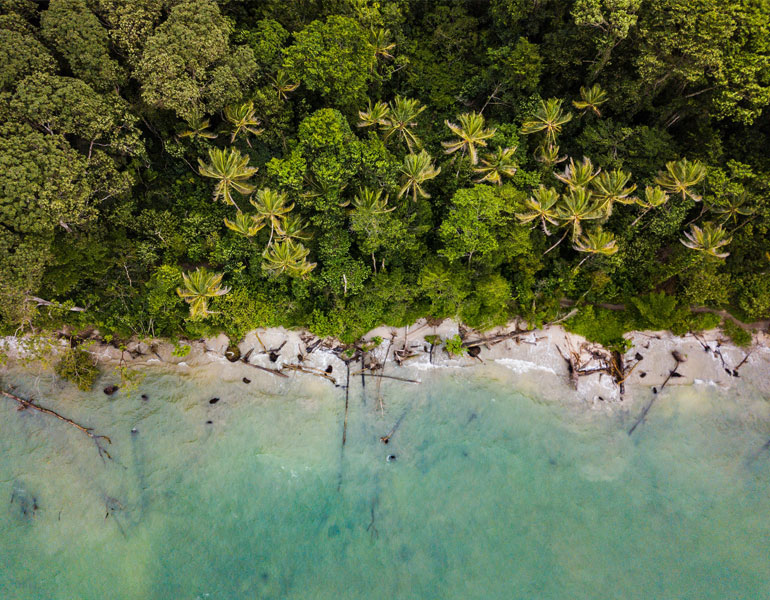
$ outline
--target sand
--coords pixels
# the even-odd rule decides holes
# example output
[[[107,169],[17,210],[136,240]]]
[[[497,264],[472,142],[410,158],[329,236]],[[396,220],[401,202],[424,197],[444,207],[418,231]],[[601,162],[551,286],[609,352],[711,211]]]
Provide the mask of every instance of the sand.
[[[770,337],[766,332],[756,333],[749,348],[735,347],[719,329],[679,337],[668,332],[638,331],[626,335],[632,346],[623,356],[626,373],[622,388],[606,368],[612,358],[607,350],[557,326],[529,331],[501,341],[494,338],[525,328],[517,323],[482,333],[473,331],[452,320],[446,320],[437,325],[422,320],[403,328],[379,327],[362,338],[368,342],[379,336],[383,341],[364,355],[367,372],[417,380],[425,369],[458,368],[504,368],[528,392],[554,399],[569,397],[593,407],[627,404],[660,390],[661,386],[714,385],[727,390],[739,380],[752,386],[763,396],[770,397]],[[249,332],[238,345],[249,364],[284,372],[290,376],[323,377],[329,368],[328,384],[344,385],[346,373],[341,344],[333,339],[320,340],[307,331],[273,328]],[[256,369],[240,361],[232,363],[224,356],[230,342],[223,333],[214,338],[184,342],[192,348],[185,357],[173,356],[174,345],[167,341],[156,339],[129,342],[123,350],[96,340],[87,347],[101,364],[139,369],[156,365],[187,371],[201,368],[214,369],[224,381],[278,376],[261,369]],[[438,344],[432,349],[425,336],[437,336],[444,340],[459,334],[467,345],[486,339],[493,342],[479,344],[479,356],[452,357]],[[0,346],[11,360],[20,360],[30,355],[28,338],[0,338]],[[570,375],[570,367],[565,357],[573,357],[572,367],[582,372],[579,376]],[[65,339],[52,343],[54,353],[66,347]],[[297,365],[311,373],[305,374],[286,369],[286,365]],[[362,367],[360,358],[350,366],[352,374],[360,371]],[[396,351],[404,360],[396,362]],[[668,377],[675,367],[677,375]],[[384,371],[377,369],[385,362]],[[564,394],[571,387],[573,394]]]

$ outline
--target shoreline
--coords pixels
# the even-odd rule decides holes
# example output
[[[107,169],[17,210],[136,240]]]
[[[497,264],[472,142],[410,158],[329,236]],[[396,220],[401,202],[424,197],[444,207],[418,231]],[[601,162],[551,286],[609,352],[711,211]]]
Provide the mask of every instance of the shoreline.
[[[436,325],[423,319],[410,326],[398,328],[382,326],[369,332],[355,350],[332,339],[321,339],[306,331],[271,328],[249,332],[234,349],[225,334],[201,340],[179,342],[191,348],[186,356],[174,356],[174,343],[160,339],[129,342],[121,349],[98,339],[90,338],[87,348],[100,366],[126,367],[131,370],[161,366],[183,373],[219,365],[218,375],[224,380],[261,377],[282,378],[304,375],[322,378],[337,387],[344,388],[348,371],[353,375],[378,379],[420,381],[420,373],[430,369],[496,367],[506,370],[514,382],[525,373],[539,372],[548,377],[529,392],[558,400],[571,390],[574,399],[594,407],[626,405],[640,397],[658,393],[665,386],[708,384],[728,389],[739,381],[754,386],[763,397],[770,397],[770,335],[764,331],[753,335],[752,344],[744,349],[731,344],[719,329],[679,337],[664,331],[638,331],[625,334],[631,345],[624,354],[614,353],[556,325],[534,330],[520,330],[516,321],[480,334],[448,319]],[[14,363],[31,355],[24,347],[24,338],[0,337],[0,347]],[[450,356],[443,347],[443,341],[459,334],[472,353],[459,357]],[[53,351],[66,346],[66,339],[54,341]],[[437,336],[442,341],[432,346],[424,337]],[[374,338],[381,338],[379,345],[372,343]]]

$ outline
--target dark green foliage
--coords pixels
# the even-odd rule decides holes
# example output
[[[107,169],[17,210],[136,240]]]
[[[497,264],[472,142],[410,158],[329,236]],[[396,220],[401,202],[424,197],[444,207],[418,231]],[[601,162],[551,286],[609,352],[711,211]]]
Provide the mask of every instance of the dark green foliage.
[[[69,381],[77,386],[81,390],[86,391],[90,390],[99,374],[99,369],[93,356],[85,350],[79,347],[73,347],[66,350],[55,367],[55,371],[58,376]]]

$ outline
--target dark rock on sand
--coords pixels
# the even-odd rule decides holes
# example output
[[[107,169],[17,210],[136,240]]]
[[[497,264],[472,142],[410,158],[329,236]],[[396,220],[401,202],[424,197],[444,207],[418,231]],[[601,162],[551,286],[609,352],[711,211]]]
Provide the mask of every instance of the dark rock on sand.
[[[115,385],[110,385],[106,387],[105,387],[103,391],[106,395],[110,396],[112,395],[119,390],[119,386]]]

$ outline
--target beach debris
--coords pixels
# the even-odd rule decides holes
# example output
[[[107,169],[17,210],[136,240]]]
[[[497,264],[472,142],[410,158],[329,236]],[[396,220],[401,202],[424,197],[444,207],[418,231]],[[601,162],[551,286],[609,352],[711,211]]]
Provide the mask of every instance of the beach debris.
[[[209,400],[209,404],[212,405],[217,404],[220,400],[220,398],[216,397],[214,397]]]
[[[110,396],[117,392],[119,390],[119,386],[112,384],[114,385],[109,385],[104,388],[103,391],[106,395]]]
[[[227,360],[232,363],[238,362],[241,358],[241,352],[239,347],[234,344],[229,345],[224,354]]]
[[[377,529],[375,525],[375,508],[377,503],[377,499],[373,497],[370,507],[370,515],[371,517],[370,522],[366,529],[371,535],[372,539],[377,538],[379,534]]]
[[[380,437],[380,441],[385,444],[388,444],[391,438],[399,428],[402,422],[409,410],[408,407],[401,415],[387,435]]]
[[[95,434],[92,428],[83,426],[68,418],[52,410],[36,404],[32,399],[25,399],[5,390],[1,390],[0,394],[9,399],[13,400],[19,404],[18,410],[21,411],[28,409],[32,409],[47,415],[52,416],[74,427],[90,438],[96,445],[100,457],[104,461],[105,457],[111,460],[112,458],[109,452],[105,449],[104,442],[111,444],[111,440],[108,436]]]
[[[686,356],[682,355],[678,350],[673,350],[671,354],[672,354],[673,358],[678,362],[676,363],[683,363],[687,361],[687,360]]]
[[[330,374],[333,372],[333,368],[331,364],[327,366],[325,370],[325,373]]]
[[[643,410],[640,416],[628,431],[628,435],[631,436],[636,429],[645,419],[648,413],[658,396],[659,391],[663,390],[669,380],[673,377],[679,377],[683,376],[677,372],[679,366],[684,361],[678,360],[682,356],[674,349],[672,356],[676,362],[674,369],[671,370],[658,391],[658,389],[654,387],[652,388],[653,396]]]

